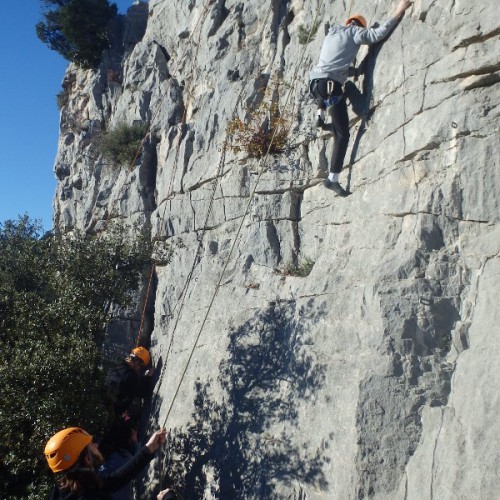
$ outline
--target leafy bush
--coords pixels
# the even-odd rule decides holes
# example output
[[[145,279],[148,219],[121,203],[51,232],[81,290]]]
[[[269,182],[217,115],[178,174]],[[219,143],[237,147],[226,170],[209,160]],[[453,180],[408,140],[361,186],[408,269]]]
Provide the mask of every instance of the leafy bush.
[[[100,152],[110,162],[117,166],[129,166],[136,156],[140,147],[142,141],[148,129],[147,124],[141,124],[129,125],[125,123],[121,123],[115,128],[107,132],[101,137],[100,146]]]
[[[39,39],[52,49],[56,51],[66,59],[75,63],[84,68],[89,69],[95,68],[100,63],[102,51],[109,47],[109,33],[108,29],[109,21],[118,14],[116,4],[110,4],[108,0],[41,0],[45,7],[44,17],[45,21],[39,22],[36,26],[36,32]]]
[[[289,263],[285,265],[281,273],[286,276],[303,277],[307,277],[311,272],[315,262],[308,258],[306,258],[299,264]]]
[[[17,221],[8,221],[0,225],[0,360],[0,384],[2,391],[0,402],[0,428],[2,432],[0,443],[0,489],[6,498],[43,498],[54,481],[45,461],[43,451],[49,437],[64,427],[77,425],[97,434],[104,429],[110,415],[110,407],[107,400],[104,379],[105,362],[102,353],[106,325],[110,319],[110,305],[126,306],[130,301],[132,291],[137,288],[141,269],[148,260],[149,247],[131,243],[118,231],[108,239],[99,240],[80,234],[71,237],[51,236],[41,237],[40,226],[25,216]]]
[[[267,154],[276,155],[283,153],[287,147],[290,124],[289,117],[279,109],[279,83],[277,82],[265,88],[263,99],[255,109],[247,110],[247,117],[245,121],[237,117],[229,122],[227,132],[230,142],[229,147],[236,152],[245,151],[250,157],[260,158]]]
[[[314,39],[320,25],[320,20],[318,18],[312,25],[310,29],[301,24],[298,29],[298,40],[301,45],[305,45],[309,43]]]

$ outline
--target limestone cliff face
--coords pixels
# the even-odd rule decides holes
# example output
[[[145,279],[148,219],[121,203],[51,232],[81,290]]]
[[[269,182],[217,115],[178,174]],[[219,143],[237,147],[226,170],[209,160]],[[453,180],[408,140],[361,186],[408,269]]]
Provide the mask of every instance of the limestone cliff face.
[[[262,1],[258,0],[153,0],[133,7],[117,24],[115,44],[97,73],[69,68],[64,83],[68,100],[61,113],[61,133],[55,170],[59,180],[53,209],[56,228],[95,230],[116,218],[151,227],[161,258],[156,268],[151,346],[160,369],[150,420],[172,428],[176,446],[164,467],[186,483],[186,498],[468,499],[497,497],[500,490],[499,311],[500,281],[499,170],[500,30],[495,1],[417,0],[385,43],[360,52],[357,63],[365,72],[353,83],[361,95],[353,99],[350,148],[340,182],[353,192],[347,199],[337,198],[320,184],[334,143],[331,135],[314,127],[314,107],[307,93],[308,71],[317,59],[326,23],[342,21],[348,13],[360,11],[372,22],[383,21],[394,6],[389,2]],[[266,87],[290,120],[290,145],[284,154],[260,161],[224,147],[227,126],[235,111],[242,118],[258,105]],[[151,124],[151,131],[135,168],[116,170],[99,156],[98,136],[120,122]],[[283,269],[314,262],[309,275],[297,277]],[[318,15],[319,29],[311,42],[303,45],[299,36],[313,26]]]

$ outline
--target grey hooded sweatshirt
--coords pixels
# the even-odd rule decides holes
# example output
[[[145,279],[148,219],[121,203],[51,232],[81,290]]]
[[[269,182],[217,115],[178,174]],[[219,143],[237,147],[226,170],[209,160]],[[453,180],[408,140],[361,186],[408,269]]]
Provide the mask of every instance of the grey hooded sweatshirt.
[[[343,84],[347,80],[349,67],[354,60],[362,44],[370,45],[379,42],[385,38],[398,21],[397,17],[390,18],[380,26],[376,28],[364,28],[351,24],[348,26],[343,26],[337,25],[330,28],[323,43],[318,64],[310,71],[310,80],[325,78],[331,79]]]

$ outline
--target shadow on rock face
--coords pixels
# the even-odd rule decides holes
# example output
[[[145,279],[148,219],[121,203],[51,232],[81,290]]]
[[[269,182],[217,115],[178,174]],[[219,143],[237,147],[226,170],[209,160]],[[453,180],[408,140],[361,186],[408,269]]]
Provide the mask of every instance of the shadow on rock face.
[[[452,346],[453,331],[461,318],[460,314],[462,285],[456,277],[462,275],[456,258],[435,252],[431,254],[419,249],[411,260],[415,275],[423,277],[400,281],[381,286],[379,293],[385,337],[385,354],[390,362],[386,372],[367,376],[360,384],[357,418],[358,443],[357,466],[359,473],[359,484],[356,498],[392,498],[405,472],[405,467],[417,448],[422,432],[421,412],[424,406],[443,407],[448,403],[454,366],[446,358]],[[443,269],[440,280],[424,278],[427,267]],[[427,243],[423,237],[422,244],[424,248]]]
[[[195,409],[186,430],[172,430],[170,462],[166,464],[168,474],[178,485],[186,498],[201,498],[209,490],[216,498],[276,498],[276,483],[286,483],[293,480],[312,485],[316,488],[325,488],[328,484],[321,467],[327,462],[320,449],[310,449],[307,442],[297,431],[300,402],[311,399],[324,382],[325,368],[314,361],[307,348],[307,333],[302,325],[319,320],[318,316],[303,306],[296,315],[296,302],[284,302],[272,305],[241,326],[231,330],[227,359],[221,363],[218,384],[198,381],[196,385]],[[222,393],[215,394],[215,385],[223,388]]]

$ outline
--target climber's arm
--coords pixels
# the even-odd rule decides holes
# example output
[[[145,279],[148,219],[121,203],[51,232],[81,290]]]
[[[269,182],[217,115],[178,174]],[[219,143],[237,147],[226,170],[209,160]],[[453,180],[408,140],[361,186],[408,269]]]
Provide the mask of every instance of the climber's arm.
[[[404,13],[410,6],[412,2],[409,0],[401,0],[401,1],[394,11],[391,17],[380,26],[375,28],[359,29],[354,38],[355,42],[359,44],[365,44],[370,45],[378,42],[382,40],[387,36],[397,23]]]

